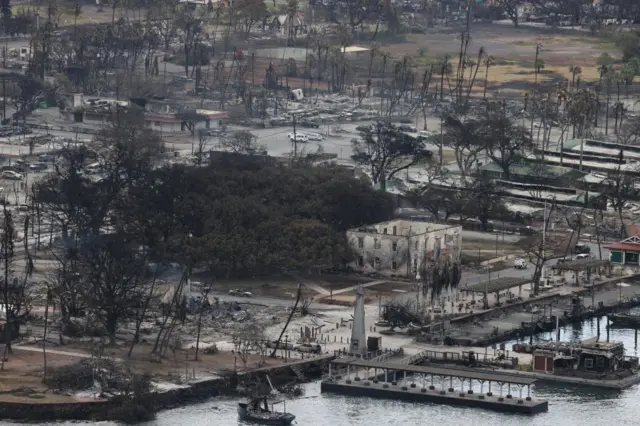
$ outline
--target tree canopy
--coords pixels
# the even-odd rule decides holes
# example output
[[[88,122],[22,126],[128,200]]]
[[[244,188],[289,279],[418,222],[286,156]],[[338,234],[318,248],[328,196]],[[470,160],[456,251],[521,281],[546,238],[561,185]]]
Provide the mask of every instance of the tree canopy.
[[[422,141],[409,135],[390,123],[386,122],[377,122],[374,127],[362,130],[360,139],[352,139],[353,152],[352,159],[366,169],[374,184],[380,184],[384,190],[386,181],[395,176],[397,173],[421,162],[430,159],[432,155],[431,151],[426,150]]]
[[[41,184],[38,195],[43,204],[68,229],[73,229],[82,236],[98,236],[98,229],[113,229],[149,249],[154,259],[207,266],[217,273],[223,275],[271,273],[286,270],[316,271],[342,265],[350,259],[344,233],[349,228],[390,219],[393,211],[393,202],[387,194],[374,190],[367,181],[355,178],[350,170],[332,166],[313,167],[302,165],[284,166],[274,162],[269,157],[229,154],[220,159],[212,159],[208,166],[173,165],[153,168],[147,161],[150,157],[149,144],[123,137],[130,134],[119,128],[110,131],[131,149],[110,150],[111,156],[98,155],[105,171],[102,179],[88,179],[82,172],[84,164],[77,159],[82,150],[70,152],[65,165]]]

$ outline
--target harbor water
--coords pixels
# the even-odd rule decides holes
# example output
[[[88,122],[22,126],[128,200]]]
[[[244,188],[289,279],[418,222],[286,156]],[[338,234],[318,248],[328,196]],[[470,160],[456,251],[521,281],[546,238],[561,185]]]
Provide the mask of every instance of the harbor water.
[[[630,426],[640,424],[640,386],[635,386],[621,392],[617,391],[561,385],[535,385],[534,397],[549,400],[549,412],[533,416],[512,415],[478,409],[355,397],[320,393],[320,386],[318,382],[306,385],[305,397],[286,401],[286,410],[296,415],[296,424],[309,426],[408,425],[435,424],[445,426],[477,425],[508,426],[538,425],[543,426],[555,425],[570,426]],[[159,412],[156,420],[146,424],[150,426],[173,426],[177,425],[204,426],[220,425],[225,426],[245,425],[238,420],[236,408],[238,400],[217,398],[205,403]],[[584,340],[597,335],[597,319],[590,319],[581,324],[561,329],[561,340]],[[627,355],[638,355],[634,330],[611,328],[609,338],[614,341],[622,341],[625,345]],[[606,340],[606,318],[601,318],[600,323],[600,338]],[[555,333],[545,333],[536,338],[550,341]],[[78,425],[91,423],[75,422],[60,425]],[[282,403],[275,407],[281,411]],[[519,392],[512,389],[515,397]],[[454,382],[454,388],[461,385]],[[474,384],[474,390],[481,390]],[[497,395],[498,389],[491,389]],[[111,423],[99,423],[106,426]]]

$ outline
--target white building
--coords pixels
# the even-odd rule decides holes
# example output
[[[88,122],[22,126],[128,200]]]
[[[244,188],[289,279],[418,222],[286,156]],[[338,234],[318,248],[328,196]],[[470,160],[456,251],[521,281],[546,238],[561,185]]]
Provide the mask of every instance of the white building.
[[[165,114],[147,113],[145,116],[145,122],[147,126],[156,131],[163,133],[189,133],[188,124],[174,114]],[[195,123],[196,130],[202,130],[215,129],[224,126],[228,117],[227,113],[223,111],[208,110],[202,109],[197,109],[196,113],[206,118]]]
[[[462,226],[403,220],[394,220],[352,229],[347,232],[347,239],[355,255],[355,261],[349,264],[354,270],[365,273],[375,273],[380,275],[413,278],[430,263],[448,258],[455,262],[459,262],[462,242],[461,232]]]

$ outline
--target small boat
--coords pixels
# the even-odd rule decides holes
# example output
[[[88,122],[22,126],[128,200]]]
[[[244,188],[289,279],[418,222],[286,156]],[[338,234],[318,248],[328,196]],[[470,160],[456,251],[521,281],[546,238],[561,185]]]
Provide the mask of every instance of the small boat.
[[[238,403],[238,414],[241,420],[243,420],[259,424],[272,425],[290,425],[296,417],[293,414],[284,412],[271,411],[268,406],[267,397],[255,399],[248,403]],[[265,406],[260,406],[262,402]]]
[[[619,327],[634,328],[640,328],[640,315],[627,314],[623,313],[608,314],[608,318],[611,326]]]

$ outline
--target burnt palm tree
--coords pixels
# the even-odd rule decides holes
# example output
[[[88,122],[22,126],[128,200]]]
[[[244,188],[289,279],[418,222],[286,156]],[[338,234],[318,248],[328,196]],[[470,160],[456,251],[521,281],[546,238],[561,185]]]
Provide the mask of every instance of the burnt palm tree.
[[[449,76],[452,72],[452,68],[450,60],[448,55],[445,55],[441,61],[439,65],[440,83],[440,101],[443,101],[443,95],[444,79]]]
[[[483,93],[483,100],[486,101],[486,96],[488,84],[488,80],[489,70],[490,66],[494,64],[495,63],[494,58],[493,56],[488,56],[488,54],[485,58],[484,62],[485,68],[485,77]]]
[[[623,102],[616,102],[614,106],[614,115],[615,119],[614,128],[614,134],[618,134],[622,126],[623,119],[624,115],[627,111],[627,109],[624,104]]]
[[[76,30],[77,22],[78,17],[82,14],[82,5],[80,4],[75,4],[74,7],[73,11],[74,19],[74,31]]]
[[[569,72],[570,72],[572,76],[570,89],[574,89],[576,86],[576,79],[582,72],[582,70],[580,66],[575,66],[573,65],[569,67]]]
[[[608,82],[611,69],[609,65],[602,65],[598,67],[599,77],[599,81],[597,87],[596,85],[597,91],[596,93],[597,97],[598,110],[596,116],[595,126],[597,127],[597,117],[599,114],[599,110],[601,89],[603,86],[603,80],[606,85],[606,97],[607,101],[606,110],[606,121],[608,126],[608,118],[609,98],[610,82]],[[605,129],[605,134],[607,132]]]
[[[468,60],[470,68],[470,74],[469,81],[466,94],[465,105],[467,104],[470,97],[471,91],[475,84],[478,72],[480,67],[482,63],[482,59],[486,56],[485,47],[480,47],[478,51],[477,57],[475,61]]]

